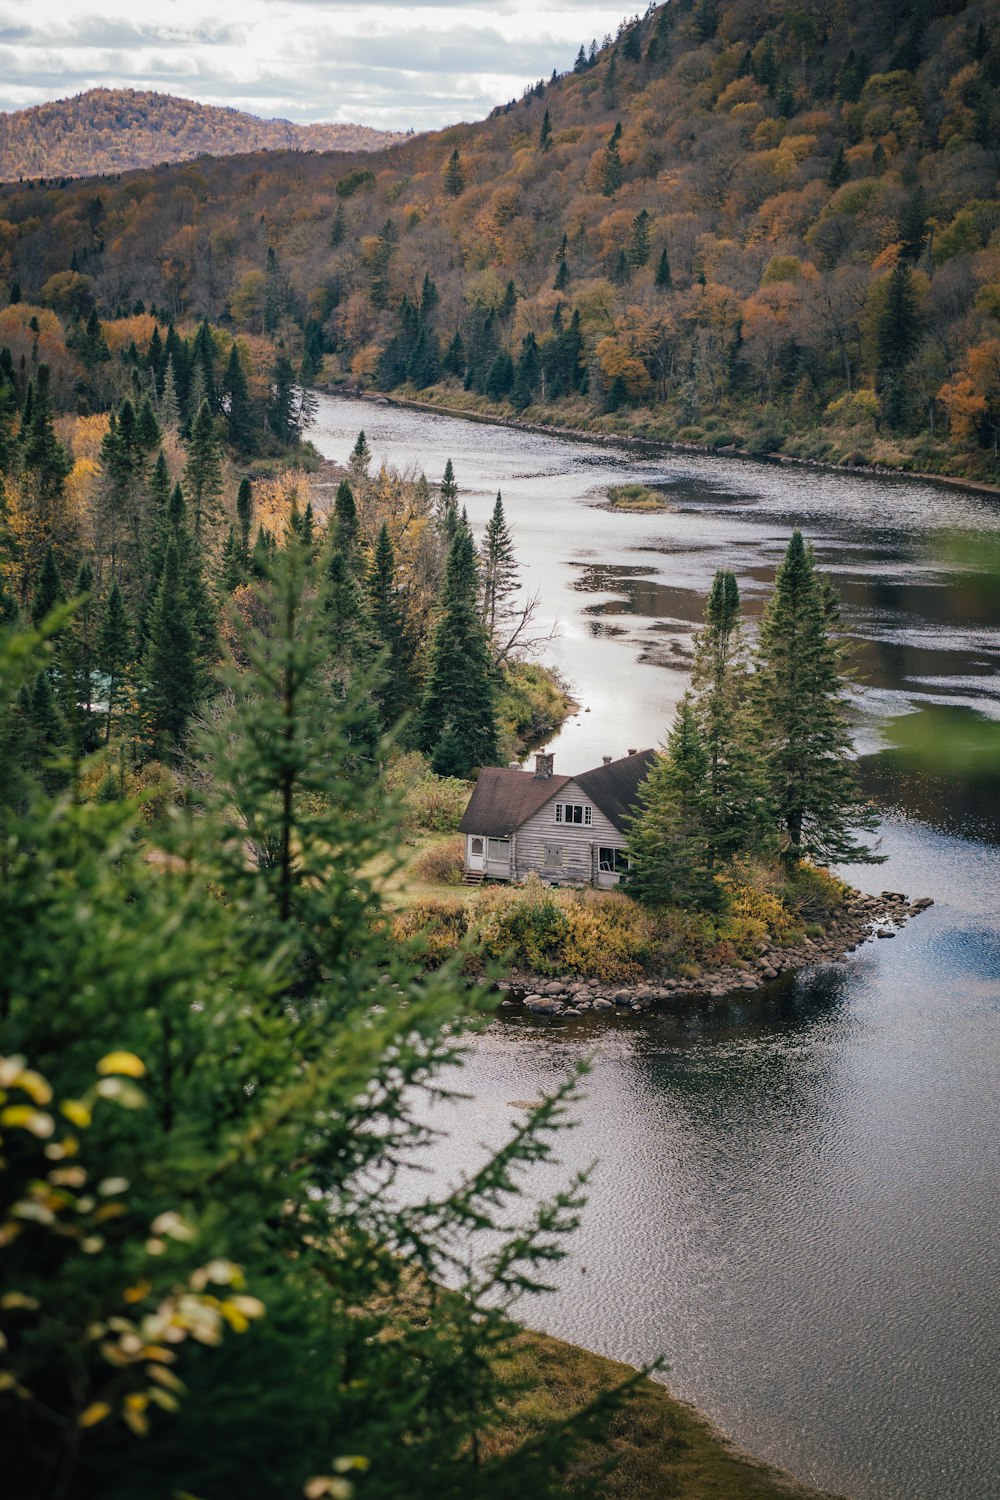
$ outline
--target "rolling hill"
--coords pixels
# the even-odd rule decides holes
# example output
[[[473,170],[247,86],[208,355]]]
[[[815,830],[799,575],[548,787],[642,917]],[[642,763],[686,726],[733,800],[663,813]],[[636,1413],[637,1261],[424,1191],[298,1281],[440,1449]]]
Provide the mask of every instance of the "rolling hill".
[[[793,9],[774,0],[674,0],[621,27],[616,37],[481,121],[407,139],[376,154],[274,155],[208,160],[102,182],[0,189],[0,283],[58,311],[62,272],[82,276],[105,317],[142,303],[165,320],[211,319],[248,338],[270,332],[306,354],[307,376],[579,427],[827,461],[874,463],[1000,478],[1000,29],[991,0],[807,0]]]
[[[260,119],[250,114],[151,91],[98,88],[79,95],[0,116],[0,182],[24,178],[80,177],[149,167],[165,162],[182,162],[203,155],[221,156],[265,150],[378,150],[403,136],[354,124],[299,125],[280,119]]]

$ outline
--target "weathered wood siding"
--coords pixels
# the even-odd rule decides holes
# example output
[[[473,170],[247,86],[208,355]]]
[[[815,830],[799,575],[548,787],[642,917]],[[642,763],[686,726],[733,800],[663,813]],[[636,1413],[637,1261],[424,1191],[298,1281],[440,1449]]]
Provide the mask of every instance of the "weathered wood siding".
[[[627,841],[624,836],[589,799],[581,788],[571,781],[560,790],[537,812],[518,829],[515,838],[515,878],[522,878],[532,871],[546,879],[571,884],[584,884],[594,882],[596,875],[597,846],[624,848]],[[556,803],[588,805],[593,809],[591,825],[555,823],[555,807]],[[559,862],[552,857],[557,852],[562,857]]]

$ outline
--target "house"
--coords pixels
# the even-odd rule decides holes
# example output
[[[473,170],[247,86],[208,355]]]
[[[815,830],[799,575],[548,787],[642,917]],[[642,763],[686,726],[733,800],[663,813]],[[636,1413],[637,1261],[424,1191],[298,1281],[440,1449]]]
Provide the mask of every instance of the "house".
[[[459,827],[465,838],[465,879],[519,880],[532,872],[551,884],[615,886],[629,867],[626,851],[628,819],[635,808],[638,790],[655,758],[655,750],[632,751],[618,760],[606,756],[602,766],[575,776],[555,775],[553,754],[536,754],[534,772],[512,766],[482,769]]]

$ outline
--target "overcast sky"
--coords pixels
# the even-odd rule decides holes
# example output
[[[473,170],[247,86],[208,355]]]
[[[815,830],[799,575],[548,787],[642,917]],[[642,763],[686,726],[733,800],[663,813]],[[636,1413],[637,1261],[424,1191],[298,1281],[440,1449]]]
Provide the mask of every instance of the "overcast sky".
[[[303,0],[29,0],[0,0],[0,109],[10,110],[74,94],[95,86],[148,88],[298,121],[350,121],[396,129],[422,129],[483,117],[494,106],[520,94],[525,85],[571,66],[580,44],[614,31],[630,7],[601,0]]]

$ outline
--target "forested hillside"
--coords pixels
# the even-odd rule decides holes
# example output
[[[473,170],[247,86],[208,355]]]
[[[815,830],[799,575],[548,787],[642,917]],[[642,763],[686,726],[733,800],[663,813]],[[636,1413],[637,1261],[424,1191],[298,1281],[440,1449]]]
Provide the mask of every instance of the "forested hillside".
[[[352,124],[299,125],[280,119],[264,119],[230,108],[216,107],[152,91],[97,88],[76,96],[0,115],[0,182],[27,178],[78,177],[151,167],[164,162],[183,162],[204,154],[222,156],[251,151],[288,149],[304,151],[377,150],[401,137],[395,133]]]
[[[375,156],[283,156],[198,163],[110,183],[7,187],[0,196],[0,276],[16,295],[60,309],[70,271],[106,316],[144,302],[166,319],[206,315],[245,334],[268,332],[305,357],[304,377],[432,393],[432,399],[701,444],[853,462],[877,461],[996,478],[1000,418],[1000,190],[998,184],[1000,21],[986,0],[807,0],[793,8],[764,0],[673,0],[580,54],[571,72],[539,84],[483,122],[412,139]]]

